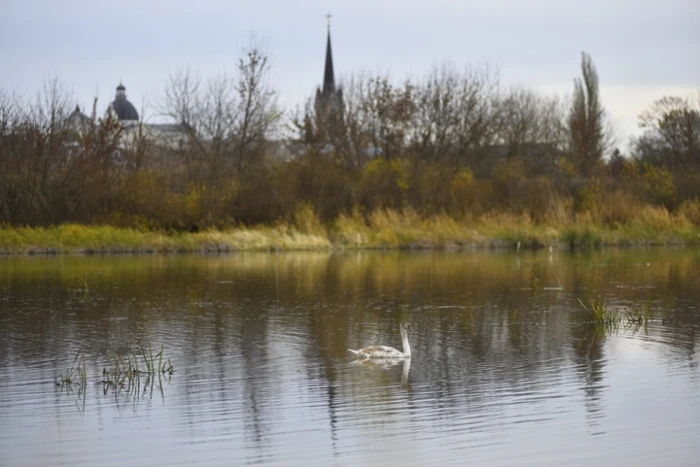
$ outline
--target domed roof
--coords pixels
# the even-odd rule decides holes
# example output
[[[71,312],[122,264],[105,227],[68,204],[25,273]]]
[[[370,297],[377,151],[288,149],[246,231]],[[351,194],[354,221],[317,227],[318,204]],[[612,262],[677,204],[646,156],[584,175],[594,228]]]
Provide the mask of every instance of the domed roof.
[[[82,112],[78,104],[75,109],[68,117],[68,122],[71,124],[81,124],[89,122],[89,117]]]
[[[114,101],[112,102],[111,107],[116,114],[120,121],[139,120],[139,115],[132,103],[127,100],[125,90],[126,88],[120,83],[116,90],[116,96]]]

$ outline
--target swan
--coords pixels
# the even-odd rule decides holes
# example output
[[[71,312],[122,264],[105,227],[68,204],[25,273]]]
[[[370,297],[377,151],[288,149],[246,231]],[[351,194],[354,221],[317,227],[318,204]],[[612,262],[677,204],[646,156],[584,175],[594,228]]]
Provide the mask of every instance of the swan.
[[[403,352],[389,346],[377,345],[363,348],[356,350],[348,349],[348,351],[355,355],[358,358],[366,359],[373,358],[383,359],[392,358],[411,358],[411,352],[408,337],[408,331],[414,331],[410,324],[406,322],[402,322],[400,325],[400,332],[402,343]]]

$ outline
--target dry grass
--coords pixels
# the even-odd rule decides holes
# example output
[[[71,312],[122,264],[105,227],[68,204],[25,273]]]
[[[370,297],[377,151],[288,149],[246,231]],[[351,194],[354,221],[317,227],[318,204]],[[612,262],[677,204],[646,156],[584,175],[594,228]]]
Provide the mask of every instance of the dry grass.
[[[328,226],[323,225],[308,205],[297,207],[292,224],[254,227],[240,226],[225,230],[212,230],[195,233],[171,233],[104,226],[88,226],[69,224],[53,227],[0,227],[0,253],[7,253],[221,252],[236,251],[317,250],[340,248],[368,249],[373,248],[438,248],[489,247],[514,248],[518,245],[534,248],[560,244],[576,247],[695,244],[700,243],[700,227],[695,216],[700,216],[700,201],[686,202],[673,214],[663,207],[642,205],[621,197],[617,206],[567,216],[567,204],[558,204],[551,219],[537,223],[527,214],[487,213],[475,218],[468,216],[458,219],[442,213],[424,217],[411,208],[401,210],[379,209],[365,215],[357,210],[351,214],[340,216]],[[563,219],[556,224],[552,219]]]
[[[72,224],[46,228],[40,227],[0,228],[0,252],[5,253],[133,253],[156,252],[203,252],[249,250],[294,249],[326,249],[332,246],[324,235],[302,233],[292,228],[282,227],[248,228],[244,227],[223,231],[209,231],[197,233],[184,233],[144,232],[132,229],[106,226],[85,226]]]

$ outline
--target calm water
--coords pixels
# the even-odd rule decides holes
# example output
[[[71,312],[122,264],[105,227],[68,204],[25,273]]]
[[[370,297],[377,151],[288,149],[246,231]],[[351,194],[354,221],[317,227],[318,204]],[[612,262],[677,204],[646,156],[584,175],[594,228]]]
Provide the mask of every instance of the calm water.
[[[402,465],[700,465],[700,250],[655,250],[580,253],[388,253],[240,254],[225,256],[0,257],[0,465],[245,465]],[[175,374],[136,390],[102,390],[102,370],[108,363],[104,348],[120,350],[146,336],[173,361]],[[655,319],[645,326],[602,332],[590,324],[578,301],[594,297],[615,308],[649,300]],[[399,346],[398,324],[404,320],[413,324],[411,361],[379,366],[352,363],[345,350],[375,343]],[[88,378],[87,391],[55,386],[54,377],[69,368],[78,350],[84,353]]]

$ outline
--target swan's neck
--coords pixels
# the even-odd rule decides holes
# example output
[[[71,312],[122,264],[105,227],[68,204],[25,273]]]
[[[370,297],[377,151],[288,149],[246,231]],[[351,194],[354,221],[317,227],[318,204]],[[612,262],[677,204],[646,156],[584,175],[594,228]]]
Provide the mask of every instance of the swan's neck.
[[[411,351],[408,339],[408,334],[406,330],[402,329],[401,330],[401,334],[403,350],[403,355],[409,357],[411,356]]]

